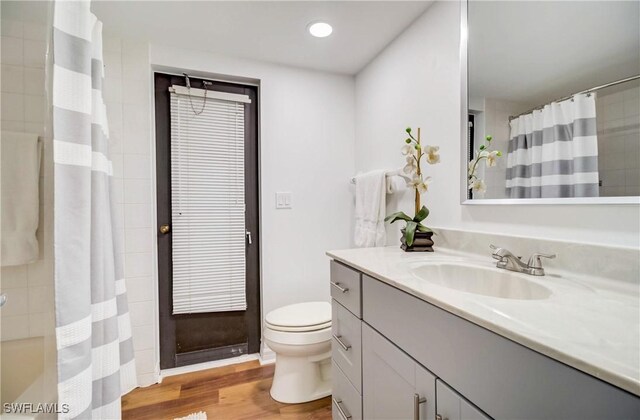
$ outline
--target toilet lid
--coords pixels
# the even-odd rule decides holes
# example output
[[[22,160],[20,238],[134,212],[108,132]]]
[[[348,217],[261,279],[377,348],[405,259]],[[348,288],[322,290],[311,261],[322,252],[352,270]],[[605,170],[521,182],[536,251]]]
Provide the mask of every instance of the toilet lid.
[[[305,302],[286,306],[279,308],[268,313],[264,319],[270,328],[277,329],[284,331],[307,331],[320,329],[329,327],[331,324],[331,305],[327,302]]]

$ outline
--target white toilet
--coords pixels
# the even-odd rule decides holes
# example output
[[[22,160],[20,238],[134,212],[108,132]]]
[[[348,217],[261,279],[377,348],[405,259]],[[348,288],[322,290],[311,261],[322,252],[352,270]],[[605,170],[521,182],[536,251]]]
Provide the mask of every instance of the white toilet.
[[[331,394],[331,305],[327,302],[306,302],[282,307],[268,313],[265,318],[264,336],[266,343],[276,354],[276,363],[274,376],[270,394],[277,401],[285,403],[301,403],[322,398]]]

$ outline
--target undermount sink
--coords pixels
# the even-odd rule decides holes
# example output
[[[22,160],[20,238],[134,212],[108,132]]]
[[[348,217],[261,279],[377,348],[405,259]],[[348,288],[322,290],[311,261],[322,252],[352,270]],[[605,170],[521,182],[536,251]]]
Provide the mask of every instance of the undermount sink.
[[[551,290],[525,278],[523,274],[518,274],[508,271],[477,266],[454,263],[430,263],[417,266],[411,270],[414,276],[437,285],[463,292],[508,299],[533,300],[547,299],[551,294]]]

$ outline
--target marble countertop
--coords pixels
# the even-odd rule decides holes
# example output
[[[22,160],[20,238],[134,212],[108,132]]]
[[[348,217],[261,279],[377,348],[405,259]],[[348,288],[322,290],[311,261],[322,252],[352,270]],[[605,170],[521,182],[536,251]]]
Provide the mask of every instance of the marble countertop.
[[[460,262],[497,270],[492,256],[458,252],[440,248],[435,253],[405,253],[396,246],[378,248],[366,248],[328,251],[327,255],[377,279],[516,342],[600,379],[640,396],[640,288],[636,282],[621,281],[570,273],[555,269],[547,269],[544,277],[515,274],[550,289],[551,295],[545,299],[533,300],[506,299],[458,291],[419,278],[412,269],[421,263]]]

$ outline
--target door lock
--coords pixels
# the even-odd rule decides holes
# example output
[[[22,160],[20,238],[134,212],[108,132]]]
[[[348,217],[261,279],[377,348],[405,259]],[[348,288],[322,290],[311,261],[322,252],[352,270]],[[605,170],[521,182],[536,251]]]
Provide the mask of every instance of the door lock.
[[[162,224],[159,229],[160,233],[165,234],[166,234],[170,232],[170,225],[168,224]]]

